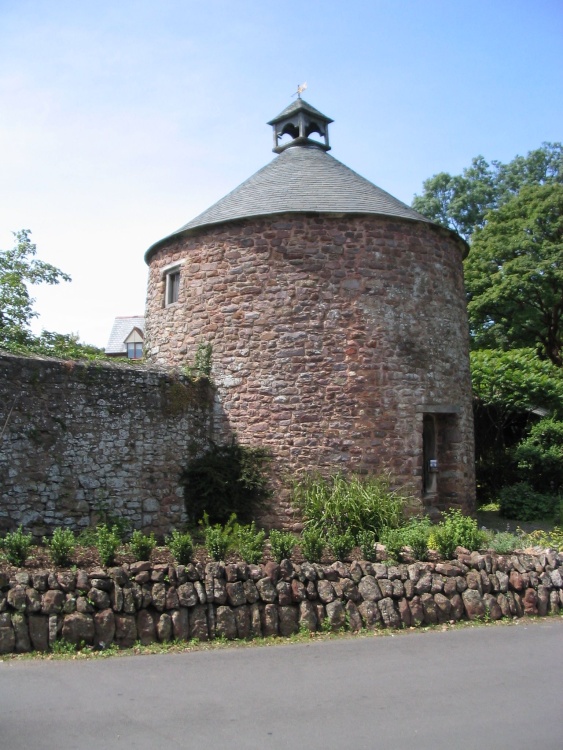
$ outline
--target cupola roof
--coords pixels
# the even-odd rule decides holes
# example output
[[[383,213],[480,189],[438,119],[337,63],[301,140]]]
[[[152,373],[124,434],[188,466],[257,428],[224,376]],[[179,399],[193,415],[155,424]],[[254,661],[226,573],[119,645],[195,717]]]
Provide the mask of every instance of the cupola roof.
[[[432,223],[424,216],[355,172],[328,154],[328,125],[333,121],[299,97],[270,122],[274,131],[274,150],[278,156],[223,198],[176,231],[151,246],[145,254],[147,263],[155,250],[165,242],[186,233],[192,233],[209,226],[256,217],[288,213],[349,214],[382,215],[421,222]],[[322,137],[322,143],[310,137],[315,133]],[[280,144],[280,138],[290,135],[290,141]]]
[[[328,139],[328,125],[334,121],[324,115],[304,100],[298,94],[298,98],[281,112],[277,117],[267,123],[273,127],[274,141],[274,153],[280,153],[287,148],[298,145],[302,146],[306,145],[320,148],[326,151],[330,150]],[[315,132],[325,140],[321,142],[309,137]],[[284,135],[289,135],[291,139],[280,146],[280,140]]]

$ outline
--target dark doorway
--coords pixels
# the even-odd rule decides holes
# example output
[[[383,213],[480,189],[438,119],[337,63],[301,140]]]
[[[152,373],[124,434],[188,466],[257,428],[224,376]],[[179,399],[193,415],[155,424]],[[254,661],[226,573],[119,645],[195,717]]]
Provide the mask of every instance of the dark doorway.
[[[437,446],[435,416],[426,414],[423,418],[423,491],[424,495],[432,495],[437,493]]]

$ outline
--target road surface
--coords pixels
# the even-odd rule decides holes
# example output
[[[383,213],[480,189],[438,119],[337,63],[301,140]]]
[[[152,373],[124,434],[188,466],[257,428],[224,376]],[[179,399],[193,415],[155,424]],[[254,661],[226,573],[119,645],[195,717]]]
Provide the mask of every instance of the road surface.
[[[263,648],[232,648],[219,650],[75,661],[0,661],[0,750],[89,750],[225,748],[229,750],[321,750],[521,750],[532,748],[563,750],[563,618],[551,618],[532,622],[523,620],[512,626],[466,628],[448,631],[410,632],[394,636],[354,638]]]

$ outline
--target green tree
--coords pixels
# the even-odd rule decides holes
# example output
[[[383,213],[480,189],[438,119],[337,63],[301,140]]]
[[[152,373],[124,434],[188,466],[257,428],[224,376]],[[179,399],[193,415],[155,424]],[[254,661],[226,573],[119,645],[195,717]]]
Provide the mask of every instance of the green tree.
[[[563,416],[563,371],[546,360],[540,360],[535,354],[533,349],[515,349],[506,351],[494,350],[471,351],[471,369],[474,398],[479,407],[496,409],[502,421],[505,415],[512,413],[527,413],[538,409]]]
[[[474,397],[476,468],[478,495],[481,500],[496,499],[502,487],[513,484],[521,479],[522,473],[518,465],[519,457],[514,451],[541,416],[549,414],[559,420],[563,415],[563,370],[548,360],[540,360],[532,349],[516,349],[507,351],[497,350],[471,351],[471,367]],[[551,482],[551,478],[545,475],[546,481]]]
[[[468,298],[468,311],[473,341],[476,348],[501,348],[536,347],[541,356],[549,359],[560,368],[563,364],[563,185],[556,183],[525,186],[497,210],[488,212],[484,227],[476,230],[473,236],[471,251],[465,263],[465,275]]]
[[[529,152],[526,157],[516,156],[508,165],[494,160],[490,164],[481,156],[474,158],[470,167],[464,169],[461,175],[452,175],[443,171],[424,181],[422,194],[414,196],[413,207],[420,212],[437,223],[454,230],[466,239],[470,239],[475,229],[484,226],[486,213],[505,204],[525,186],[553,183],[563,183],[563,143],[543,143],[540,148]]]
[[[528,436],[515,448],[514,457],[518,466],[519,474],[522,480],[527,482],[536,490],[542,492],[557,492],[563,488],[563,421],[552,418],[544,418],[538,423],[533,425]]]
[[[49,263],[36,259],[36,245],[30,241],[30,230],[22,230],[14,233],[16,244],[11,250],[0,251],[0,345],[13,343],[26,345],[32,338],[29,329],[29,322],[39,314],[33,310],[34,299],[30,295],[28,286],[42,283],[57,284],[61,281],[71,281],[70,276]]]
[[[76,334],[62,334],[43,330],[39,336],[34,336],[29,328],[30,320],[39,314],[32,308],[35,300],[31,297],[28,286],[42,283],[57,284],[61,281],[71,281],[70,276],[54,266],[35,258],[37,246],[30,241],[30,230],[22,230],[14,233],[16,244],[11,250],[0,251],[0,347],[15,353],[32,353],[66,359],[97,359],[106,357],[103,350],[93,346],[80,343]]]

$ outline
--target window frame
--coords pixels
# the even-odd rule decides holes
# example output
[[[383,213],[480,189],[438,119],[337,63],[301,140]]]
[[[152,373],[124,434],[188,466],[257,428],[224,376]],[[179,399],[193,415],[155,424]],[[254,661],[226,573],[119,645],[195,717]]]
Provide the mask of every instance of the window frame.
[[[143,342],[126,342],[126,353],[127,359],[136,360],[143,358]],[[132,348],[133,356],[130,356],[130,348]]]
[[[181,267],[185,261],[179,261],[164,267],[161,272],[161,276],[164,283],[164,302],[162,306],[166,308],[175,305],[179,302],[179,297],[181,282]]]

